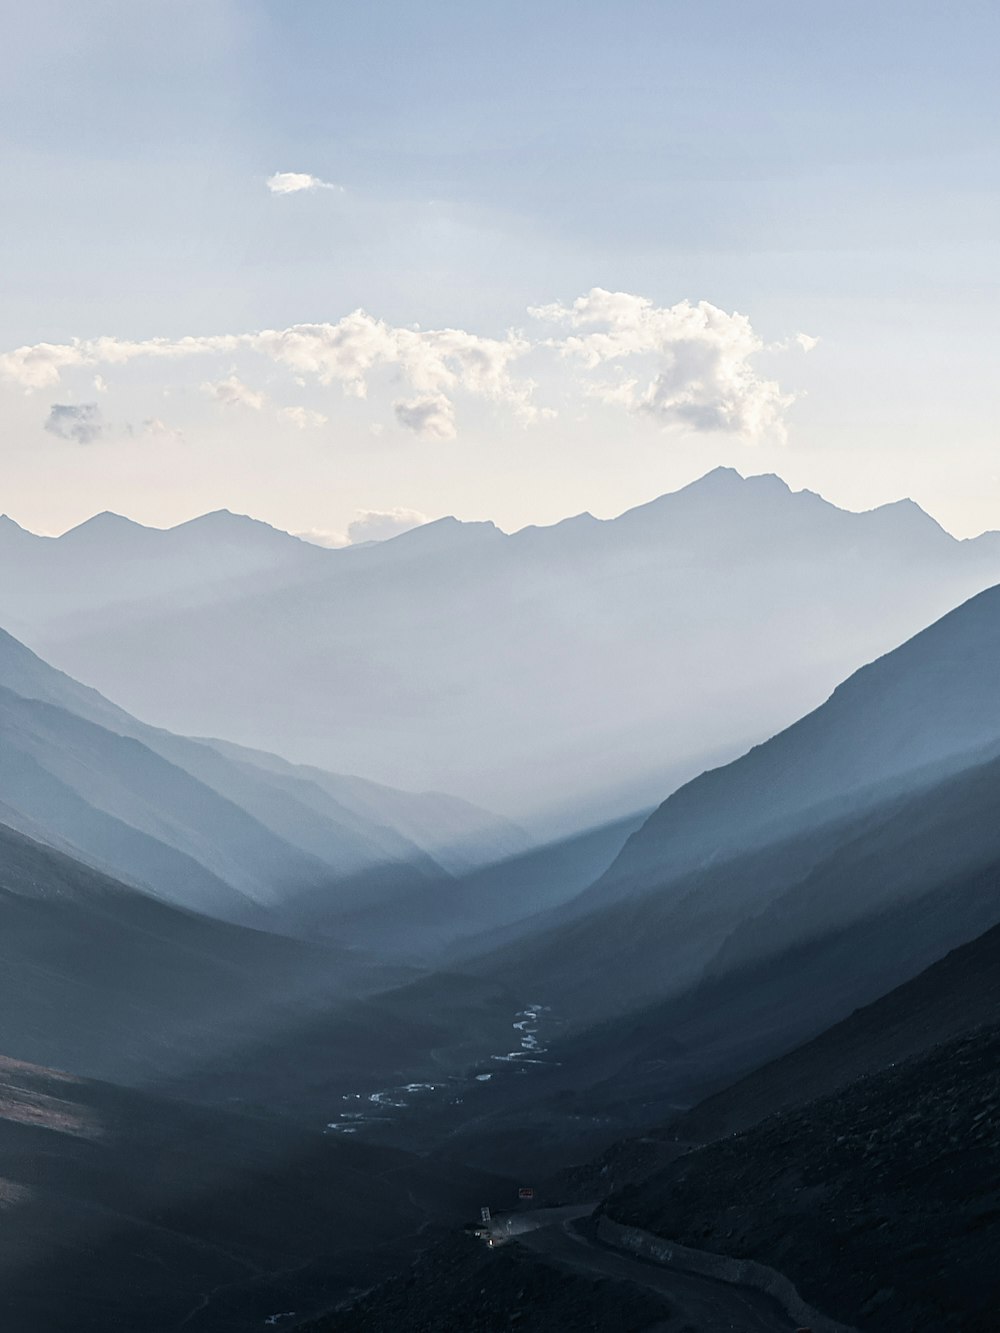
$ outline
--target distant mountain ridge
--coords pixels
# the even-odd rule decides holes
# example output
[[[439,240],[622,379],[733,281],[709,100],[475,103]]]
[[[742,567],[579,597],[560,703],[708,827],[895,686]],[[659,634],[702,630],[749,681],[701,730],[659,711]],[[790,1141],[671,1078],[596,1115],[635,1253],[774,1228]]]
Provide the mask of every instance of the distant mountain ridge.
[[[208,587],[298,567],[304,570],[322,555],[318,548],[255,519],[220,510],[167,529],[150,528],[111,512],[100,513],[57,537],[40,536],[26,531],[6,516],[0,517],[0,622],[16,630],[55,617],[78,619],[106,606],[171,595],[198,601],[206,596]]]
[[[179,733],[211,736],[279,753],[297,763],[350,771],[391,786],[444,790],[539,823],[548,837],[633,813],[709,766],[726,760],[815,707],[840,679],[1000,578],[1000,543],[994,534],[959,542],[909,500],[854,514],[771,476],[745,478],[725,468],[608,521],[585,515],[507,535],[491,524],[440,519],[384,542],[332,550],[311,547],[246,519],[212,515],[161,534],[97,523],[103,570],[136,543],[149,553],[117,561],[123,569],[95,579],[81,528],[57,540],[1,541],[0,613],[34,649],[137,713]],[[73,564],[68,583],[54,572]]]

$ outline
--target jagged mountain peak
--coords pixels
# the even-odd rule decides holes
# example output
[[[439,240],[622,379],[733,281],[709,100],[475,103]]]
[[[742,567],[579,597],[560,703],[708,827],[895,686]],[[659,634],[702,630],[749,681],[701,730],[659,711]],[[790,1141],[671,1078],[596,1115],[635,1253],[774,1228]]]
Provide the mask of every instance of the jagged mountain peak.
[[[492,521],[465,521],[450,515],[417,526],[384,541],[364,544],[366,549],[376,546],[387,548],[413,550],[445,549],[454,545],[491,541],[505,535]]]

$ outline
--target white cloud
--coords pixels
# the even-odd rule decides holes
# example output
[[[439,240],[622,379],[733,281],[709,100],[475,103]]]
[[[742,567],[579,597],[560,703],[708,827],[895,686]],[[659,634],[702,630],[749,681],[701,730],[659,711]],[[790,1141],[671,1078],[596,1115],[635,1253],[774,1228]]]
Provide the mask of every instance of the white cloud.
[[[161,357],[175,360],[198,355],[210,355],[236,352],[244,341],[240,335],[219,335],[208,337],[186,337],[176,340],[156,338],[138,342],[105,337],[62,344],[43,343],[19,348],[0,356],[0,377],[13,381],[28,391],[58,385],[64,371],[80,367],[107,365],[121,366],[139,357]]]
[[[106,337],[63,344],[37,344],[0,355],[0,375],[29,391],[58,384],[63,373],[74,368],[124,364],[140,358],[179,360],[183,358],[256,353],[283,367],[298,381],[315,380],[323,386],[338,382],[346,393],[365,399],[371,374],[382,367],[395,367],[419,399],[440,398],[436,414],[404,401],[404,418],[417,426],[427,418],[427,433],[441,432],[453,410],[449,394],[461,391],[508,406],[524,425],[540,415],[531,401],[534,384],[527,380],[514,380],[512,364],[531,350],[531,343],[513,332],[498,340],[457,329],[425,330],[393,326],[358,309],[335,323],[297,325],[281,330],[133,342]],[[237,403],[260,410],[266,399],[234,376],[203,386],[227,406]]]
[[[53,404],[43,428],[48,432],[60,438],[85,445],[95,442],[103,436],[105,427],[99,407],[96,403],[74,404]]]
[[[273,194],[284,195],[320,189],[334,190],[342,193],[344,188],[307,173],[291,172],[276,172],[266,180],[267,189]]]
[[[795,340],[803,351],[807,353],[815,349],[820,342],[820,338],[801,332],[795,334]]]
[[[602,366],[617,372],[611,380],[589,379],[586,390],[606,403],[649,414],[662,423],[701,432],[724,431],[742,435],[749,440],[784,437],[783,411],[794,400],[774,381],[762,378],[750,361],[765,346],[745,315],[725,312],[705,301],[694,304],[684,301],[670,307],[657,307],[647,297],[595,288],[568,307],[557,303],[531,309],[531,315],[581,332],[548,342],[563,355],[580,361],[591,372]]]
[[[170,426],[159,418],[148,418],[142,422],[142,430],[143,434],[161,441],[179,442],[183,440],[183,435],[181,431]]]
[[[294,533],[293,535],[311,544],[329,548],[340,548],[350,544],[347,536],[341,533],[322,529],[309,529]]]
[[[204,383],[202,387],[204,391],[210,394],[226,407],[243,406],[257,412],[262,410],[267,400],[264,394],[251,388],[233,374],[224,380]]]
[[[455,329],[423,330],[393,326],[358,309],[334,324],[297,325],[281,331],[270,330],[247,336],[247,344],[304,379],[312,378],[323,384],[340,383],[346,392],[362,399],[367,396],[370,373],[382,366],[395,366],[420,397],[460,390],[510,405],[521,420],[530,421],[536,413],[530,402],[532,384],[515,382],[511,374],[511,364],[530,350],[530,343],[514,334],[498,340]]]
[[[456,433],[453,404],[444,394],[437,393],[407,401],[399,401],[394,404],[394,411],[398,421],[406,427],[427,438],[444,440],[454,438]]]
[[[293,406],[280,409],[277,415],[282,419],[291,423],[301,430],[320,427],[328,422],[329,418],[320,412],[301,406]]]
[[[58,385],[65,374],[84,367],[93,371],[142,359],[228,358],[241,364],[256,355],[283,369],[296,384],[339,385],[344,393],[364,400],[375,375],[390,369],[404,386],[393,405],[397,421],[429,439],[452,439],[459,429],[458,396],[469,395],[505,407],[522,426],[555,414],[534,402],[535,383],[518,370],[525,356],[547,350],[580,367],[580,389],[606,403],[653,417],[662,424],[700,432],[726,431],[751,440],[784,437],[784,412],[794,398],[757,370],[753,360],[760,351],[786,351],[793,341],[765,346],[745,315],[727,313],[705,301],[660,308],[641,296],[596,288],[569,306],[558,303],[531,309],[535,318],[564,326],[559,335],[532,339],[513,330],[498,338],[453,328],[398,327],[358,309],[334,323],[306,324],[246,333],[135,341],[106,337],[21,347],[0,356],[0,377],[31,391]],[[204,388],[223,403],[263,411],[269,399],[233,373],[226,379],[205,382]],[[312,408],[275,409],[279,418],[303,428],[325,424]],[[800,333],[794,341],[809,351],[818,340]]]
[[[359,517],[348,525],[348,538],[352,544],[387,540],[428,522],[427,516],[419,512],[408,508],[397,507],[386,511],[358,510]]]

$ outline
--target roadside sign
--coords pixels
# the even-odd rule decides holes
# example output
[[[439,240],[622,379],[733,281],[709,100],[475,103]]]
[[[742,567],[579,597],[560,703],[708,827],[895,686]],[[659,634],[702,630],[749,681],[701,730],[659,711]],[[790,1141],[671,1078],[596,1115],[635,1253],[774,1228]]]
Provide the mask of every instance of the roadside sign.
[[[491,1222],[491,1212],[489,1208],[485,1206],[481,1208],[481,1220],[484,1225],[489,1225]]]

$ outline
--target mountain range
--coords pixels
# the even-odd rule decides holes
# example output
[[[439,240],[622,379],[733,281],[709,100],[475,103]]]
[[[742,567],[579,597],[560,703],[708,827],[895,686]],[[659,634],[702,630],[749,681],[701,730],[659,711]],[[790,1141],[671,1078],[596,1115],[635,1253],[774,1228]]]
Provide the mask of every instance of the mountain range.
[[[606,521],[586,515],[506,535],[491,524],[441,519],[382,543],[334,550],[315,548],[249,519],[218,513],[161,533],[106,514],[57,539],[40,539],[10,525],[4,530],[0,620],[47,659],[149,721],[185,735],[214,735],[327,769],[353,772],[395,787],[446,790],[533,824],[543,834],[572,831],[649,807],[682,782],[796,720],[853,670],[1000,578],[1000,547],[995,534],[957,542],[909,500],[861,514],[841,510],[809,491],[793,492],[778,478],[718,469],[690,486]]]

